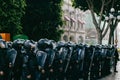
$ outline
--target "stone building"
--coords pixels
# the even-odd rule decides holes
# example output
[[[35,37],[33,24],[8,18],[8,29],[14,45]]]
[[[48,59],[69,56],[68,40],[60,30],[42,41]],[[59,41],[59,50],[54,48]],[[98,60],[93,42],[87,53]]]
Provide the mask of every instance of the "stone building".
[[[84,18],[84,11],[83,13],[80,9],[76,9],[72,7],[72,5],[71,0],[64,0],[63,7],[62,5],[63,13],[63,19],[65,23],[62,28],[64,31],[64,33],[61,38],[62,41],[67,41],[65,42],[70,41],[72,41],[76,43],[85,43],[85,26],[84,28],[85,21],[83,20]]]

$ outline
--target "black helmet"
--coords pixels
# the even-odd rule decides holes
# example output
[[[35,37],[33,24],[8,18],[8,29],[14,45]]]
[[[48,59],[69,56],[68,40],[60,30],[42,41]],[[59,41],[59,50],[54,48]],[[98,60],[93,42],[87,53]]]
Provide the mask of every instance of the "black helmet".
[[[49,47],[53,49],[55,49],[56,45],[56,42],[53,40],[49,40]]]
[[[56,49],[58,49],[58,50],[62,47],[64,47],[66,43],[62,41],[58,41],[56,45]]]
[[[37,46],[39,50],[41,50],[46,49],[49,45],[48,39],[41,39],[37,42]]]
[[[14,40],[13,43],[12,47],[16,49],[19,49],[22,45],[23,47],[23,44],[25,40],[23,39],[16,39],[18,40]]]
[[[35,49],[35,42],[31,40],[25,40],[23,45],[25,49],[28,49],[29,50],[34,47]]]

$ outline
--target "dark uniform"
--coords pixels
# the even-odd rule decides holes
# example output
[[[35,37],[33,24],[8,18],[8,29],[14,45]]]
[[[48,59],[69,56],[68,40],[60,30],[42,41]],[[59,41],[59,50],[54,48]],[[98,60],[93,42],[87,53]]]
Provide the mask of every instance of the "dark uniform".
[[[12,49],[12,44],[11,43],[7,45],[9,45],[7,52],[7,57],[6,55],[7,60],[6,58],[7,62],[7,71],[6,76],[7,74],[6,79],[7,80],[12,80],[14,74],[13,70],[16,58],[17,54],[17,52],[13,47]]]
[[[99,77],[99,73],[100,65],[101,53],[101,49],[100,45],[97,45],[93,48],[95,48],[95,50],[92,60],[92,62],[90,74],[90,79],[93,80],[97,80]]]
[[[5,77],[6,75],[7,77],[6,73],[7,71],[7,67],[6,64],[7,66],[6,59],[7,52],[6,48],[7,50],[6,42],[4,40],[0,39],[0,80],[6,80]]]
[[[63,69],[63,67],[66,55],[67,55],[67,50],[64,45],[66,44],[63,42],[58,42],[56,48],[56,54],[55,59],[53,63],[54,63],[53,66],[54,64],[53,68],[54,72],[54,77],[59,80],[63,80],[64,78],[64,74],[65,76]]]
[[[114,72],[119,72],[116,70],[117,62],[119,60],[119,56],[117,48],[115,48],[114,58],[115,56],[114,60],[115,59]]]
[[[47,80],[45,79],[53,80],[54,79],[53,74],[53,63],[55,55],[54,46],[54,42],[55,41],[46,39],[42,39],[38,41],[38,46],[39,44],[38,48],[39,46],[39,50],[43,51],[48,54],[47,55],[47,56],[44,66],[45,73],[42,74],[41,79],[42,80]],[[44,45],[44,46],[43,47],[43,45]]]
[[[85,49],[82,44],[78,44],[80,45],[76,45],[74,48],[74,50],[72,54],[69,66],[68,71],[68,78],[66,79],[70,80],[74,80],[72,79],[79,80],[79,78],[82,78],[83,70],[84,57],[84,53]]]
[[[84,45],[85,49],[85,53],[83,67],[83,78],[84,80],[88,80],[89,76],[90,78],[91,69],[93,61],[94,53],[95,50],[93,45],[89,46],[88,45]]]
[[[104,55],[102,64],[101,73],[102,78],[103,77],[111,73],[111,61],[113,54],[113,50],[112,52],[113,48],[112,50],[111,46],[105,46],[103,47],[104,51]]]
[[[14,72],[14,80],[21,80],[22,72],[23,59],[23,55],[21,51],[22,51],[22,49],[24,41],[23,39],[18,39],[14,41],[13,40],[13,45],[12,46],[17,52],[17,54],[14,66],[13,70]]]
[[[55,58],[53,57],[54,55],[55,54],[52,49],[53,46],[50,44],[48,39],[40,39],[37,43],[38,50],[41,52],[42,52],[43,55],[42,55],[40,63],[42,63],[40,65],[42,69],[41,70],[41,80],[51,79],[50,78],[50,73],[49,69],[51,68],[53,59]],[[53,53],[53,56],[52,55]]]
[[[32,71],[31,73],[31,67],[30,69],[31,66],[30,64],[32,59],[33,62],[34,59],[32,58],[36,56],[31,56],[34,55],[34,51],[33,53],[35,47],[33,46],[34,44],[31,40],[27,40],[25,41],[24,42],[22,52],[23,56],[23,60],[22,69],[22,79],[25,80],[33,80],[33,75],[31,75]],[[37,62],[34,61],[33,63],[35,64]]]

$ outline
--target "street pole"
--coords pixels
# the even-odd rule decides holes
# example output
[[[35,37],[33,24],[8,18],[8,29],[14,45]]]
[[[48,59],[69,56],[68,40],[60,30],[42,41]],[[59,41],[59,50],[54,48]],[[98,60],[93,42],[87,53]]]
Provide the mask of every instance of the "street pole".
[[[120,11],[118,10],[114,11],[116,10],[113,8],[111,8],[110,12],[108,17],[106,17],[106,20],[111,20],[112,21],[110,25],[110,33],[111,31],[110,35],[112,35],[108,37],[110,37],[109,40],[110,38],[109,43],[109,44],[116,45],[117,45],[118,40],[117,39],[117,29],[116,28],[118,23],[120,19]]]
[[[117,45],[118,41],[117,34],[117,29],[116,27],[115,34],[115,39],[116,37],[115,42],[116,48],[118,44]]]

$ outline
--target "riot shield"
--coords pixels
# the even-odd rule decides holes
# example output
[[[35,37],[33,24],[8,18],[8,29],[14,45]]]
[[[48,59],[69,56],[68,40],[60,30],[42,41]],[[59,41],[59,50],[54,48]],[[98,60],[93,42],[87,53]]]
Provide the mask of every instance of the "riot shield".
[[[36,76],[35,80],[40,80],[41,78],[41,74],[44,74],[45,72],[44,67],[47,56],[47,53],[46,53],[42,51],[37,51],[36,56],[38,67],[38,71],[36,72]]]
[[[37,62],[38,62],[38,66],[42,66],[40,67],[43,68],[47,57],[47,54],[46,53],[42,51],[38,51],[36,54]]]
[[[46,65],[50,67],[50,65],[51,67],[55,56],[55,53],[53,49],[47,48],[48,49],[45,49],[46,54],[47,52],[47,59],[45,63]]]
[[[10,66],[10,64],[12,68],[14,65],[17,54],[17,51],[16,50],[12,48],[13,49],[9,49],[7,52],[7,56],[9,64],[9,68]]]

